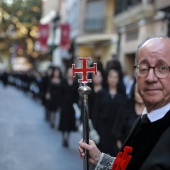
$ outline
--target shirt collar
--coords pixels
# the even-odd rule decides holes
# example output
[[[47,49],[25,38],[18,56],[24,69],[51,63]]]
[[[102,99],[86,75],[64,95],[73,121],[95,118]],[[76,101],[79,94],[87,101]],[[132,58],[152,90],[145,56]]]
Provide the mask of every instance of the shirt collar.
[[[168,104],[158,109],[154,110],[149,113],[148,113],[146,108],[144,108],[142,115],[144,114],[148,114],[148,117],[151,122],[157,121],[158,120],[164,117],[166,114],[170,109],[170,103],[168,103]]]

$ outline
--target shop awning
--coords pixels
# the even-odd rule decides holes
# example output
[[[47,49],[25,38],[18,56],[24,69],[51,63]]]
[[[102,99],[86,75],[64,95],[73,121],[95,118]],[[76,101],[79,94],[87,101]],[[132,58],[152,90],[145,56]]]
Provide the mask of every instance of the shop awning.
[[[92,43],[91,44],[102,41],[111,41],[113,43],[117,42],[117,35],[115,34],[94,34],[90,35],[86,35],[78,36],[75,41],[77,44],[88,44]]]

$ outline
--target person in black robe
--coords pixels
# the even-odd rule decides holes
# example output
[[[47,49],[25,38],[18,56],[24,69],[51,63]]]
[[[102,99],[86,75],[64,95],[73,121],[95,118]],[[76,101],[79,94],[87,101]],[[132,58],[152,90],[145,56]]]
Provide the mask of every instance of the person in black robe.
[[[42,88],[43,84],[42,73],[41,73],[37,71],[36,70],[34,77],[35,75],[34,79],[35,78],[34,82],[35,80],[35,84],[37,89],[36,94],[36,98],[40,100],[41,101],[42,101],[43,93],[43,86]]]
[[[142,113],[145,107],[142,99],[138,92],[136,82],[133,83],[131,90],[131,95],[125,103],[121,108],[118,114],[117,115],[115,123],[112,130],[112,133],[115,137],[116,142],[117,140],[117,145],[120,150],[122,146],[122,145],[127,137],[131,129],[134,122]]]
[[[99,137],[95,135],[94,134],[94,124],[93,126],[94,122],[94,105],[98,94],[103,88],[103,80],[104,74],[100,68],[100,71],[98,66],[97,69],[97,75],[95,76],[94,74],[90,73],[88,78],[92,80],[92,83],[89,83],[89,87],[91,88],[91,92],[88,95],[88,105],[89,121],[89,138],[93,140],[95,140],[96,144],[100,143],[99,142]],[[80,121],[81,122],[80,125],[79,129],[81,133],[82,131],[82,121],[83,121],[82,117],[83,115],[81,114]]]
[[[42,84],[43,93],[42,104],[45,105],[45,96],[50,82],[54,67],[53,66],[49,66],[45,72],[44,76],[42,78],[42,82],[43,86]]]
[[[2,74],[2,82],[4,87],[6,87],[8,83],[8,75],[7,71],[4,71]]]
[[[110,70],[108,70],[107,77],[108,88],[106,89],[101,90],[98,94],[95,101],[94,110],[94,116],[93,120],[94,124],[94,127],[97,131],[100,137],[100,141],[98,145],[98,146],[102,152],[108,153],[108,154],[112,155],[116,154],[118,149],[114,140],[114,135],[112,134],[112,130],[113,126],[116,121],[116,118],[120,108],[121,108],[127,99],[127,98],[126,94],[122,94],[119,90],[118,92],[118,86],[120,79],[118,70],[110,68]]]
[[[42,80],[43,84],[42,82],[43,90],[43,94],[42,103],[44,107],[45,111],[45,120],[48,121],[50,120],[50,113],[49,106],[50,108],[49,103],[49,98],[47,94],[49,88],[49,84],[50,84],[53,71],[53,67],[51,66],[49,67],[48,68],[45,75]]]
[[[73,131],[77,131],[76,123],[75,112],[73,105],[74,103],[78,103],[79,94],[78,93],[78,84],[77,80],[74,79],[72,75],[72,68],[68,68],[66,72],[66,78],[63,78],[61,82],[61,91],[60,104],[61,102],[60,109],[60,113],[59,128],[58,128],[61,133],[62,133],[63,145],[64,147],[68,147],[69,145],[69,137],[71,132]]]
[[[61,83],[62,75],[61,71],[59,67],[54,67],[53,70],[51,79],[49,83],[47,93],[46,92],[46,97],[48,104],[48,113],[46,113],[50,115],[46,116],[49,118],[49,122],[52,128],[56,128],[55,127],[56,114],[60,107],[61,89]]]
[[[103,89],[104,81],[104,72],[103,67],[101,63],[97,63],[97,75],[95,76],[94,74],[90,73],[88,77],[93,81],[90,83],[89,84],[90,89],[91,87],[91,91],[88,96],[88,104],[89,114],[89,118],[92,119],[93,122],[93,117],[94,105],[96,97],[99,91],[101,91]]]

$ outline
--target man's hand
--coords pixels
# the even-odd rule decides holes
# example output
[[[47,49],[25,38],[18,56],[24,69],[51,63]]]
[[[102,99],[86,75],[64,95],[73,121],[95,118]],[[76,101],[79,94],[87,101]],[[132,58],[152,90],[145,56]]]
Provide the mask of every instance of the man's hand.
[[[85,158],[85,154],[84,149],[88,150],[89,154],[89,162],[94,165],[96,165],[99,159],[100,159],[101,153],[100,151],[95,144],[94,141],[90,140],[89,139],[89,144],[84,143],[83,140],[80,140],[79,143],[79,150],[80,158],[83,159]]]

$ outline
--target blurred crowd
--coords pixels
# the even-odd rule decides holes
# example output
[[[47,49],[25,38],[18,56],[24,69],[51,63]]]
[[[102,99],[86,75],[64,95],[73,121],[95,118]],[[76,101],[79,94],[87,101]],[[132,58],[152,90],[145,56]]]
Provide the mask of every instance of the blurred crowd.
[[[132,124],[137,117],[142,114],[144,106],[143,102],[138,93],[136,86],[135,78],[129,75],[125,75],[122,70],[121,63],[117,60],[112,60],[107,63],[106,68],[104,68],[101,62],[97,62],[97,76],[94,76],[92,73],[88,74],[88,78],[92,79],[92,83],[88,83],[92,90],[88,98],[89,119],[90,119],[96,132],[100,136],[100,140],[96,144],[102,152],[114,155],[118,152],[131,128]],[[82,121],[82,115],[77,113],[77,112],[81,110],[81,98],[78,92],[78,87],[82,84],[78,84],[78,77],[76,78],[72,76],[72,68],[67,68],[64,74],[59,67],[54,66],[50,66],[44,74],[34,70],[27,71],[2,72],[0,76],[1,81],[5,87],[8,85],[14,86],[27,94],[31,94],[34,100],[39,100],[44,108],[44,119],[52,128],[61,132],[62,138],[62,144],[65,148],[69,146],[69,139],[70,133],[78,131]],[[56,121],[57,117],[59,119],[57,124]],[[74,106],[76,105],[78,109]]]

